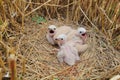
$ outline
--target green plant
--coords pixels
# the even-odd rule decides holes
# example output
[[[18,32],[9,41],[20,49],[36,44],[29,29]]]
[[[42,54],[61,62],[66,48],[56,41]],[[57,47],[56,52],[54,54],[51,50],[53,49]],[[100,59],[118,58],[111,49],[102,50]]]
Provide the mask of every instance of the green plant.
[[[54,78],[53,80],[60,80],[58,78]]]
[[[44,17],[38,16],[34,16],[33,18],[32,16],[32,21],[34,21],[38,24],[41,23],[46,22],[46,19]]]

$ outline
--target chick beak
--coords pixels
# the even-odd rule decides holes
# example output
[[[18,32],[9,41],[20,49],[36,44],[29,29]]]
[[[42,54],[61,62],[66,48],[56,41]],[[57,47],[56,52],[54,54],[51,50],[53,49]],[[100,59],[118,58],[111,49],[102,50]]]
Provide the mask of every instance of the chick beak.
[[[86,33],[83,33],[82,36],[86,36]]]
[[[54,33],[54,30],[51,30],[48,32],[53,33]]]
[[[83,41],[84,44],[86,41],[87,35],[88,34],[84,33],[80,35],[82,36],[81,37]]]

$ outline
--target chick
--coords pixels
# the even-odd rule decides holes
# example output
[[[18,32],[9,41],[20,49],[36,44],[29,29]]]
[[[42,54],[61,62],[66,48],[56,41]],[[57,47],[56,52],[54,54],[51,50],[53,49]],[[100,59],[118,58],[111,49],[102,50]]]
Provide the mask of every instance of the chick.
[[[76,35],[77,36],[83,41],[79,41],[80,43],[81,44],[76,44],[75,46],[79,53],[85,52],[89,46],[88,45],[87,43],[86,45],[87,34],[86,33],[86,29],[82,27],[78,28],[77,32],[78,31]]]
[[[76,43],[74,45],[76,49],[77,49],[79,53],[85,52],[87,50],[88,46],[88,44],[86,44],[86,37],[87,39],[86,34],[86,29],[82,27],[81,27],[76,30],[72,30],[67,36],[67,43],[68,41],[70,45],[70,43]]]
[[[72,45],[75,43],[70,44],[66,42],[67,38],[68,37],[64,34],[62,34],[58,36],[57,39],[58,43],[60,47],[60,50],[58,52],[57,57],[59,61],[59,62],[63,62],[63,61],[69,65],[74,65],[76,61],[76,60],[80,60],[77,49]]]
[[[46,37],[49,43],[51,43],[53,46],[55,43],[53,38],[56,32],[56,28],[58,28],[54,25],[50,25],[48,28],[48,33],[47,31]]]

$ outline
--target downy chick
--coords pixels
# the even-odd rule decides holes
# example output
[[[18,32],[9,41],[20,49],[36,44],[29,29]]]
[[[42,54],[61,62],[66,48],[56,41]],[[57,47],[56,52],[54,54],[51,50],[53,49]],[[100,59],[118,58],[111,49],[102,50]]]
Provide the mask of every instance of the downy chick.
[[[88,44],[86,44],[86,37],[87,39],[86,29],[82,27],[78,28],[77,32],[78,31],[76,35],[77,36],[83,41],[77,42],[75,46],[79,53],[85,52],[87,50],[88,46]]]
[[[60,62],[64,62],[68,64],[69,65],[74,65],[76,61],[76,60],[80,60],[77,49],[74,47],[73,46],[73,45],[66,42],[67,36],[64,34],[62,34],[58,36],[57,39],[58,43],[60,47],[60,50],[58,52],[57,57],[59,61]]]
[[[55,43],[53,38],[56,32],[56,26],[54,25],[50,25],[48,28],[48,30],[46,36],[47,39],[49,43],[51,43],[53,46]]]
[[[88,44],[86,44],[86,29],[82,27],[80,27],[76,30],[72,30],[67,36],[67,43],[68,41],[70,45],[70,43],[76,43],[74,45],[78,51],[80,53],[85,52],[87,50],[88,46]]]

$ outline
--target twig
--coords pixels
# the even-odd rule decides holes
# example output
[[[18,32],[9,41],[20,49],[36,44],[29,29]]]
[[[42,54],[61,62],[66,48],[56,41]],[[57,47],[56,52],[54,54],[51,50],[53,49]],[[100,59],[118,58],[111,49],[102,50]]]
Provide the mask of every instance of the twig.
[[[16,52],[18,52],[20,50],[20,46],[22,41],[25,36],[24,34],[20,39],[18,43],[17,49],[18,48]]]
[[[48,0],[48,1],[44,3],[38,7],[34,9],[30,12],[24,15],[27,16],[34,12],[43,6],[51,1],[52,0]]]
[[[102,8],[100,7],[99,9],[101,10],[108,20],[109,22],[113,24],[112,20],[110,20],[110,19]]]
[[[92,22],[87,16],[80,6],[79,7],[80,9],[83,14],[91,24],[97,31],[99,31],[96,25],[95,26]]]
[[[56,73],[50,75],[39,80],[45,80],[53,76],[61,73],[73,67],[74,66],[69,66],[71,67],[68,67],[64,69],[63,70]]]
[[[19,12],[22,16],[23,14],[22,12],[15,3],[15,0],[13,3],[15,7]]]
[[[52,74],[48,76],[41,79],[39,80],[44,80],[53,76],[61,73],[75,66],[79,64],[78,62],[77,64],[76,64],[73,66],[68,67],[64,69],[63,70],[58,72],[54,74]],[[96,56],[97,55],[91,57],[87,59],[85,59],[80,61],[81,63],[90,59]]]
[[[46,3],[45,5],[47,6],[51,6],[64,8],[73,4],[75,4],[79,2],[80,1],[74,1],[66,5],[62,5],[50,4]],[[38,5],[44,4],[42,3],[38,3],[32,2],[28,2],[24,0],[23,0],[25,3]]]

